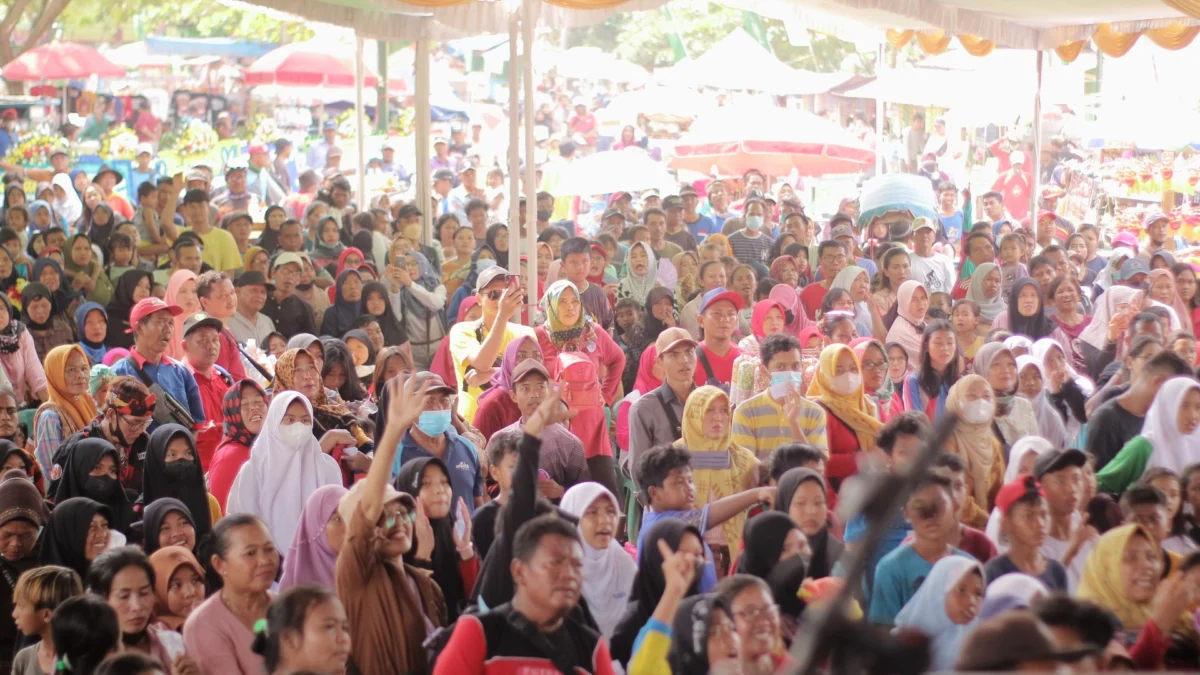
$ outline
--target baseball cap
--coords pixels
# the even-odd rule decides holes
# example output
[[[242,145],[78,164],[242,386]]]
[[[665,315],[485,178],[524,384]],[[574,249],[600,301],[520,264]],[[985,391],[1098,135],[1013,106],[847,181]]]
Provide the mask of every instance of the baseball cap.
[[[130,328],[125,332],[133,333],[137,324],[148,316],[158,311],[166,310],[176,317],[182,314],[183,310],[179,307],[174,305],[168,305],[164,300],[154,297],[148,297],[137,302],[132,309],[129,318],[129,322]]]
[[[265,276],[261,271],[253,270],[246,271],[237,277],[234,284],[236,288],[253,285],[260,285],[269,288],[274,288],[274,284],[267,280]]]
[[[194,329],[202,327],[211,327],[218,331],[223,330],[223,322],[219,319],[209,314],[202,312],[196,312],[189,316],[184,322],[182,332],[185,337]]]
[[[496,265],[486,269],[478,274],[475,291],[479,292],[486,288],[488,284],[498,278],[506,278],[512,275],[504,268]]]
[[[6,108],[3,113],[3,120],[14,120],[18,118],[18,114],[16,110],[12,108]]]
[[[467,160],[462,162],[459,166],[457,172],[460,175],[468,171],[472,171],[476,170],[476,167],[472,161]]]
[[[288,264],[294,263],[303,269],[303,262],[301,258],[297,253],[291,252],[280,252],[275,258],[272,264],[272,270]]]
[[[608,254],[603,245],[596,243],[598,244],[592,244],[590,247],[592,254],[602,256],[607,260]],[[522,255],[522,261],[525,261],[526,256]]]
[[[608,200],[608,204],[614,204],[621,200],[621,199],[628,198],[632,199],[631,195],[627,192],[620,191],[612,194]]]
[[[367,488],[367,481],[361,480],[354,484],[348,492],[344,494],[338,502],[336,508],[337,512],[343,520],[352,518]],[[383,487],[383,497],[381,503],[386,504],[398,501],[404,505],[409,514],[415,514],[417,508],[415,499],[409,494],[399,490],[388,481]],[[420,484],[413,488],[413,492],[417,492]],[[415,477],[419,483],[420,473]]]
[[[680,197],[690,195],[694,196],[698,196],[698,193],[695,187],[691,185],[684,185],[680,190]]]
[[[1002,671],[1014,670],[1024,661],[1047,661],[1072,662],[1101,650],[1098,646],[1086,645],[1072,649],[1061,649],[1056,646],[1053,635],[1047,626],[1038,619],[1034,613],[1028,610],[1013,610],[993,617],[978,624],[964,642],[953,670],[965,672]]]
[[[442,144],[448,144],[447,138],[443,137],[435,137],[433,140],[433,145]]]
[[[186,175],[185,182],[201,181],[207,183],[208,177],[204,171],[199,169],[191,169]]]
[[[1120,232],[1112,239],[1112,245],[1114,248],[1120,246],[1125,246],[1136,249],[1138,245],[1137,237],[1129,232]]]
[[[520,363],[513,369],[511,377],[511,383],[515,385],[523,379],[527,375],[535,372],[541,374],[548,382],[551,378],[547,370],[542,363],[534,359],[526,359]]]
[[[153,146],[149,143],[139,143],[136,148],[135,155],[136,156],[143,154],[148,154],[153,155]]]
[[[67,148],[63,146],[58,146],[51,150],[49,157],[53,158],[55,156],[60,155],[69,156],[69,152]]]
[[[1056,472],[1069,467],[1083,467],[1087,461],[1085,453],[1077,449],[1055,448],[1042,453],[1035,461],[1033,469],[1034,476],[1040,481],[1046,474]]]
[[[382,143],[381,150],[389,150],[396,151],[398,143],[394,140],[389,138]]]
[[[605,221],[612,217],[619,217],[623,220],[626,220],[625,215],[620,209],[613,207],[606,209],[603,213],[601,220]]]
[[[921,229],[936,229],[932,219],[922,216],[914,219],[911,230],[914,233]]]
[[[673,195],[663,198],[663,207],[665,210],[678,209],[682,209],[683,206],[681,197]]]
[[[240,170],[248,170],[248,162],[244,157],[232,158],[226,163],[224,171],[225,174]]]
[[[661,332],[655,341],[656,354],[660,356],[665,354],[679,345],[686,345],[694,347],[698,344],[688,331],[681,327],[670,327]]]
[[[1142,226],[1146,227],[1155,222],[1162,220],[1170,220],[1161,210],[1156,209],[1152,209],[1143,216],[1142,222]]]
[[[400,207],[398,215],[399,218],[405,218],[417,215],[422,215],[422,213],[416,205],[412,203],[407,203]]]
[[[1037,221],[1041,221],[1042,219],[1047,218],[1056,219],[1058,215],[1054,212],[1049,210],[1041,210],[1037,215]]]
[[[740,294],[727,290],[722,287],[718,287],[704,294],[701,306],[701,314],[717,301],[727,300],[733,303],[736,309],[740,310],[744,308],[744,301]]]
[[[439,169],[434,172],[431,179],[435,181],[440,180],[454,180],[454,174],[448,169]]]
[[[334,146],[330,148],[327,152],[327,157],[338,157],[343,156],[343,150],[339,147]]]
[[[447,385],[443,379],[437,374],[427,371],[422,371],[417,374],[417,379],[416,386],[418,390],[428,382],[429,388],[426,393],[433,393],[440,392],[452,395],[456,393],[455,389]]]
[[[1126,281],[1139,274],[1149,274],[1151,270],[1148,263],[1144,259],[1137,257],[1132,257],[1122,263],[1120,269],[1120,276],[1121,280]]]
[[[251,143],[248,148],[248,154],[251,155],[264,154],[268,154],[268,150],[266,145],[257,141],[256,143]]]
[[[833,228],[831,234],[831,239],[836,239],[844,236],[853,238],[855,234],[852,227],[848,225],[840,225]]]
[[[1012,506],[1019,500],[1031,494],[1046,495],[1035,477],[1030,474],[1021,474],[1001,487],[996,496],[995,505],[1001,514],[1007,514]]]
[[[322,129],[326,131],[331,130],[336,130],[338,127],[337,123],[333,120],[326,120],[322,126]]]

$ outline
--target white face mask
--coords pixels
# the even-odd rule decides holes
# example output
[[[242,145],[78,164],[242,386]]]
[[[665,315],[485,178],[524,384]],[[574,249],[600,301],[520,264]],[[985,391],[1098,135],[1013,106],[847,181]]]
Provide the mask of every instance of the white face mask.
[[[294,424],[282,425],[279,429],[278,434],[281,440],[290,447],[302,447],[308,440],[313,438],[312,433],[312,426],[299,423],[292,423]]]
[[[832,384],[836,393],[843,395],[850,395],[856,392],[859,388],[861,384],[861,374],[849,372],[834,377]]]
[[[983,424],[988,422],[992,418],[994,411],[994,404],[992,400],[980,399],[968,402],[962,406],[962,416],[965,421],[971,424]]]

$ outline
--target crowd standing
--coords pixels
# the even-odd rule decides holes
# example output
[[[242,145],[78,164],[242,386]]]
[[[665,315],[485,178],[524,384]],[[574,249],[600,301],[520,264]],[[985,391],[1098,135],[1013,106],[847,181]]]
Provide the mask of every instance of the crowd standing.
[[[434,143],[431,204],[378,195],[362,204],[340,170],[337,127],[328,125],[294,182],[286,172],[290,144],[251,145],[248,160],[229,161],[215,190],[212,166],[144,180],[123,194],[123,175],[106,165],[89,177],[56,154],[53,173],[28,194],[23,180],[43,173],[6,166],[0,245],[0,644],[0,668],[17,674],[506,673],[520,668],[568,673],[773,673],[792,664],[787,648],[806,627],[806,612],[851,587],[850,618],[868,630],[924,635],[931,669],[1093,671],[1200,667],[1200,382],[1196,376],[1200,297],[1186,246],[1151,212],[1141,239],[1058,218],[1049,192],[1034,222],[1013,219],[1000,191],[982,195],[984,218],[972,218],[973,198],[937,176],[919,177],[919,203],[865,210],[853,194],[830,219],[810,217],[793,186],[757,173],[680,185],[676,195],[614,193],[594,232],[573,219],[573,200],[545,192],[511,224],[478,180],[505,172],[475,165],[467,137]],[[863,546],[873,519],[837,510],[868,472],[908,473],[938,421],[952,413],[959,422],[898,513],[890,513],[862,578],[849,578],[843,554]],[[563,114],[575,140],[562,140],[554,165],[595,149],[586,104]],[[536,228],[537,250],[510,257],[510,240]]]

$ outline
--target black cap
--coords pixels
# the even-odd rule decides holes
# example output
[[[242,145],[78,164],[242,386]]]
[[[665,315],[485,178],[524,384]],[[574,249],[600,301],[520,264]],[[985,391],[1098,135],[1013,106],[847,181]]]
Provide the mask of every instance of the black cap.
[[[697,191],[694,186],[690,185],[683,185],[680,190],[680,197],[688,195],[698,196]]]
[[[187,191],[182,201],[183,204],[202,203],[208,203],[209,199],[208,194],[204,189],[193,189]]]
[[[623,220],[626,220],[625,214],[619,209],[615,207],[610,207],[604,211],[601,220],[606,221],[610,218],[615,217],[619,217]]]
[[[663,208],[667,210],[676,209],[682,209],[683,205],[681,197],[672,195],[673,196],[668,196],[663,199]]]
[[[911,235],[913,225],[911,221],[905,220],[893,221],[889,226],[888,239],[892,242],[902,242]]]
[[[1040,481],[1044,475],[1056,472],[1069,467],[1083,467],[1087,461],[1085,453],[1077,449],[1054,448],[1039,455],[1035,461],[1033,469],[1034,476]]]
[[[454,178],[454,174],[448,169],[439,169],[434,171],[431,178],[435,181],[442,180],[448,180],[452,181]]]
[[[223,330],[223,322],[219,319],[203,312],[196,312],[185,319],[182,330],[184,338],[196,328],[205,327],[211,327],[218,331]]]
[[[274,288],[273,284],[269,282],[261,271],[253,270],[243,272],[235,279],[234,286],[237,288],[253,285],[260,285],[270,288]]]

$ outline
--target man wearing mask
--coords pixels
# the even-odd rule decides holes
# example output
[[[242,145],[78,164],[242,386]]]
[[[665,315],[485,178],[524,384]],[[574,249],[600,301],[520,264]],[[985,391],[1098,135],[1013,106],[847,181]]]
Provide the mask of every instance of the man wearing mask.
[[[238,380],[246,377],[245,369],[241,361],[237,340],[226,325],[236,312],[237,304],[235,291],[232,282],[226,277],[215,271],[207,271],[197,279],[196,291],[202,311],[222,321],[222,328],[220,332],[221,350],[216,362]]]
[[[767,462],[773,450],[783,443],[794,442],[806,443],[822,450],[828,449],[826,412],[820,405],[803,397],[803,366],[800,341],[792,335],[771,334],[760,343],[760,369],[770,377],[771,385],[767,390],[749,398],[737,407],[732,418],[732,442],[753,451],[761,462]]]
[[[684,227],[684,207],[682,198],[678,196],[669,196],[664,201],[666,220],[666,230],[664,238],[680,247],[682,250],[695,252],[697,248],[697,240],[689,230]]]
[[[684,251],[681,247],[667,238],[667,215],[662,209],[647,209],[642,217],[650,238],[649,244],[658,260],[673,260],[674,256]]]
[[[696,242],[701,242],[709,235],[720,231],[720,226],[715,223],[714,219],[706,215],[702,215],[698,210],[699,204],[699,197],[695,188],[686,184],[679,193],[683,204],[683,221]]]
[[[729,235],[728,241],[738,262],[746,264],[757,262],[767,266],[770,262],[769,258],[770,250],[775,240],[763,232],[766,225],[767,204],[760,198],[753,197],[746,201],[745,208],[745,224],[744,228]]]
[[[117,362],[112,369],[115,375],[126,375],[138,378],[149,387],[155,385],[189,411],[194,423],[191,431],[195,433],[206,427],[207,420],[196,382],[186,366],[166,357],[165,352],[170,340],[179,338],[174,335],[174,318],[183,312],[180,308],[166,304],[163,300],[151,296],[139,301],[132,309],[129,320],[135,341],[130,356]],[[151,423],[150,430],[157,427],[157,423]]]
[[[235,384],[233,377],[216,363],[221,351],[220,335],[224,327],[220,320],[203,312],[197,312],[188,317],[183,325],[183,340],[186,360],[185,364],[196,382],[206,417],[212,420],[223,419],[223,399],[229,388]],[[195,434],[197,455],[203,470],[206,471],[223,434],[221,425],[214,424]]]
[[[843,244],[836,240],[827,240],[821,242],[818,248],[818,261],[822,277],[822,281],[810,283],[801,291],[800,296],[806,315],[811,319],[815,320],[817,312],[820,308],[829,288],[839,272],[847,266],[848,254]]]
[[[310,305],[294,293],[301,278],[303,264],[299,254],[292,252],[284,252],[277,255],[272,263],[272,279],[275,288],[269,290],[266,301],[261,312],[273,322],[278,332],[285,336],[294,336],[304,333],[313,334],[317,333],[313,311]]]

